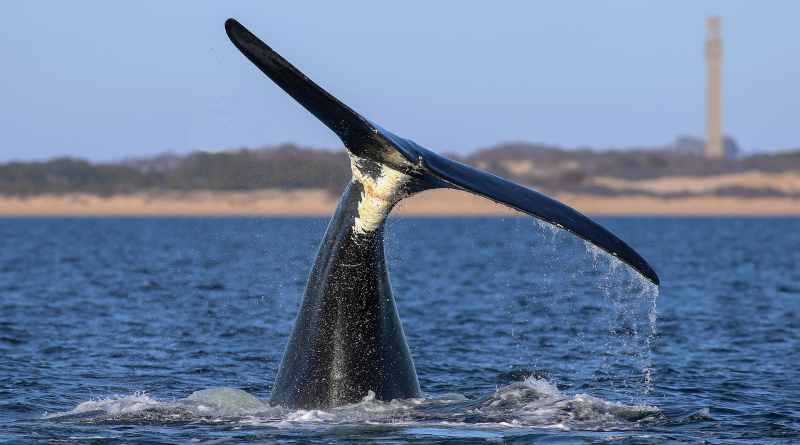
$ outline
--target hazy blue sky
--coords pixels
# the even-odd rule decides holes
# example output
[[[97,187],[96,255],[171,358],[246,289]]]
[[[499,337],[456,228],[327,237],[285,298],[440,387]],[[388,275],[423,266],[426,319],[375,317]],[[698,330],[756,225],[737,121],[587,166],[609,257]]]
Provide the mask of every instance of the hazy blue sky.
[[[747,151],[800,147],[800,1],[581,1],[471,2],[459,1],[347,2],[187,1],[8,1],[0,5],[0,159],[40,159],[63,154],[105,160],[163,152],[264,145],[290,141],[322,147],[338,147],[337,138],[268,80],[234,49],[223,32],[223,21],[235,17],[344,102],[385,127],[438,151],[467,150],[512,140],[601,147],[664,144],[680,133],[702,135],[704,116],[703,20],[710,14],[723,15],[725,127]]]

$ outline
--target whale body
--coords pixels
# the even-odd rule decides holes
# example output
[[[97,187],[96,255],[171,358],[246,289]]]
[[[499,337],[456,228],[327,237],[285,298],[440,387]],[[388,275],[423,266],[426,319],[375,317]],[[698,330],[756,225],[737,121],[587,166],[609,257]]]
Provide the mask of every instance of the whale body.
[[[384,223],[392,208],[401,200],[421,191],[438,188],[451,188],[470,192],[510,207],[566,230],[620,259],[655,284],[659,282],[656,273],[642,257],[616,236],[581,213],[536,191],[491,174],[443,157],[366,119],[317,85],[233,18],[225,22],[226,33],[236,47],[267,76],[340,137],[350,155],[353,178],[346,187],[328,227],[309,277],[303,300],[273,386],[270,403],[295,408],[327,408],[358,402],[372,392],[377,400],[408,399],[422,396],[418,379],[392,293],[384,255]]]

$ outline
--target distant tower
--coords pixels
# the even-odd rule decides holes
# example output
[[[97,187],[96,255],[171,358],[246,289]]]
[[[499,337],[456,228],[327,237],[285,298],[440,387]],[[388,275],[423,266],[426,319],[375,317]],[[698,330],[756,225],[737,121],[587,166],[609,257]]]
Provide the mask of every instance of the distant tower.
[[[722,50],[721,33],[721,18],[716,16],[708,18],[706,23],[707,31],[705,46],[706,68],[706,134],[705,157],[710,158],[723,158],[725,154],[723,146],[722,132],[721,83]]]

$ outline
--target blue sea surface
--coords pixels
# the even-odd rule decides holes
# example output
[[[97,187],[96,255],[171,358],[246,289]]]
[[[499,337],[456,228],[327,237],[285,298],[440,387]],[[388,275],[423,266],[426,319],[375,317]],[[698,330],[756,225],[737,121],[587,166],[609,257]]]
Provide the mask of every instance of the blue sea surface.
[[[327,220],[323,218],[0,218],[0,443],[361,443],[645,443],[784,444],[800,442],[800,218],[607,218],[599,220],[647,258],[663,280],[658,290],[622,264],[568,234],[526,218],[399,218],[388,221],[386,247],[395,296],[425,397],[417,400],[376,401],[368,395],[358,404],[327,410],[292,410],[268,404],[269,392]]]

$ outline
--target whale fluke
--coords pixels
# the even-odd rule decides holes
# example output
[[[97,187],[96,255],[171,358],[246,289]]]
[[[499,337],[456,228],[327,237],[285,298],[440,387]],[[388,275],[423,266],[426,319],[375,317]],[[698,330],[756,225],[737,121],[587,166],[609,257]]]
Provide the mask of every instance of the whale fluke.
[[[375,126],[315,83],[234,19],[228,19],[225,24],[226,32],[233,43],[250,61],[287,93],[335,133],[352,153],[389,165],[408,172],[407,161],[396,157],[388,142],[382,139]],[[387,152],[385,156],[379,156],[384,148]]]
[[[349,151],[357,156],[367,158],[413,176],[427,176],[433,186],[457,188],[479,195],[540,219],[564,229],[606,251],[629,265],[655,284],[659,284],[659,278],[653,269],[641,256],[615,235],[579,212],[566,205],[533,190],[502,178],[441,156],[407,139],[397,136],[366,119],[316,84],[233,18],[228,19],[225,26],[229,37],[238,49],[266,75],[339,136]]]
[[[657,275],[642,257],[616,236],[577,211],[547,196],[494,175],[443,157],[409,140],[396,135],[363,117],[316,84],[235,20],[230,19],[225,24],[226,32],[236,47],[265,74],[340,137],[350,154],[353,178],[346,188],[326,232],[310,275],[301,306],[272,389],[271,402],[295,408],[321,408],[357,402],[372,392],[378,400],[419,397],[421,393],[415,369],[391,291],[383,250],[384,220],[398,201],[417,192],[435,188],[453,188],[479,195],[560,227],[612,254],[655,283],[659,282]]]

